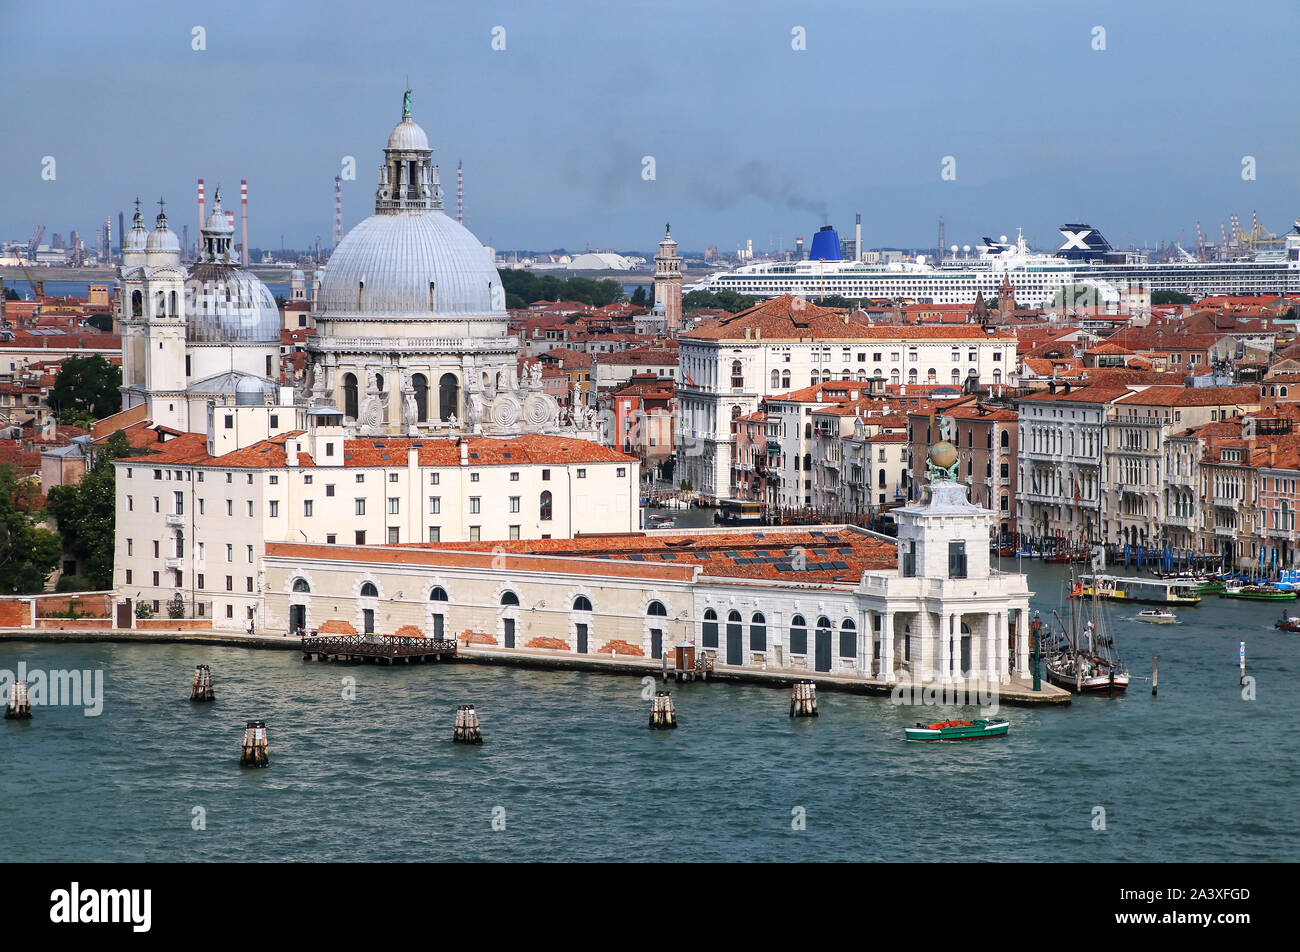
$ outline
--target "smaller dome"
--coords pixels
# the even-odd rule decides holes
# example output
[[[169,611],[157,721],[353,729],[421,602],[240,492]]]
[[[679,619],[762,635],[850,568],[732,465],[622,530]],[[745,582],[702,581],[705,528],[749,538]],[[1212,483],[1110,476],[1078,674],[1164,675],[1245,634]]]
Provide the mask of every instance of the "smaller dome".
[[[214,204],[214,209],[204,224],[203,231],[208,232],[217,232],[229,234],[233,234],[234,228],[227,214],[221,209],[219,196]]]
[[[170,230],[165,223],[149,233],[145,246],[146,252],[159,253],[180,253],[180,243],[175,233]]]
[[[124,254],[135,252],[142,252],[146,250],[148,237],[147,233],[142,227],[129,229],[124,238],[122,250]]]
[[[237,406],[254,406],[261,405],[264,401],[264,385],[262,381],[252,377],[243,377],[235,384],[235,400]]]
[[[957,463],[958,457],[955,447],[949,442],[944,441],[934,445],[929,451],[928,459],[933,465],[946,469]]]
[[[428,139],[422,127],[407,116],[395,126],[388,139],[387,149],[401,151],[429,151]]]

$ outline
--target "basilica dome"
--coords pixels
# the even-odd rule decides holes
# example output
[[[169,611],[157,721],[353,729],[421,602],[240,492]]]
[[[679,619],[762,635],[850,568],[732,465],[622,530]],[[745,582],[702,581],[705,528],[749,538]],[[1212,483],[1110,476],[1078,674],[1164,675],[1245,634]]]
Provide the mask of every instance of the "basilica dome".
[[[424,130],[410,117],[410,97],[407,93],[402,118],[388,138],[375,195],[375,213],[355,227],[338,243],[323,272],[316,307],[318,319],[359,319],[369,322],[391,318],[404,320],[438,318],[489,318],[499,322],[505,312],[505,294],[491,255],[472,233],[444,212],[438,172]]]
[[[407,316],[504,314],[504,292],[491,256],[474,235],[439,209],[376,213],[351,230],[332,254],[322,276],[320,288],[320,314],[326,317],[342,315]]]

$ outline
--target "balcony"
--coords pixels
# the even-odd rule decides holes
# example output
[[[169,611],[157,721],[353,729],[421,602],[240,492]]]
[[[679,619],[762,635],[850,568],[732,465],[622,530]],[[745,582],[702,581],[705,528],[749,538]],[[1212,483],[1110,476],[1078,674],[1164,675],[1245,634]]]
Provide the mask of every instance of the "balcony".
[[[169,527],[180,528],[185,525],[185,516],[182,514],[170,513],[165,515],[165,525]]]
[[[166,558],[164,562],[165,568],[170,571],[181,571],[184,567],[184,559],[177,557]]]

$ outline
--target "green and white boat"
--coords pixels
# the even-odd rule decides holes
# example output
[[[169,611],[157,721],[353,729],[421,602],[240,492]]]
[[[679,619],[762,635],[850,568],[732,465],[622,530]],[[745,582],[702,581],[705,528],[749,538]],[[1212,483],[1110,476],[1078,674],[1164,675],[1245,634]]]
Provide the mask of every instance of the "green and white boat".
[[[1292,601],[1296,599],[1297,591],[1280,589],[1272,585],[1252,585],[1229,584],[1221,597],[1254,600],[1283,600]]]
[[[970,721],[959,720],[940,722],[924,726],[919,723],[914,727],[904,729],[907,741],[950,741],[976,739],[1006,735],[1009,727],[1009,722],[1005,720],[993,720],[978,719]]]

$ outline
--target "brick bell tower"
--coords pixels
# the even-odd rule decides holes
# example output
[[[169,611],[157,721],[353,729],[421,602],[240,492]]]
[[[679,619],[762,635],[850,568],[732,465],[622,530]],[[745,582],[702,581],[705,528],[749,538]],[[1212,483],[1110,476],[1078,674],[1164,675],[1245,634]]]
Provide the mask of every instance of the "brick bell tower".
[[[682,260],[677,254],[677,245],[670,233],[670,226],[666,224],[666,233],[659,245],[659,252],[655,255],[654,294],[654,312],[663,314],[665,322],[665,331],[668,336],[675,336],[681,321],[682,309]]]

